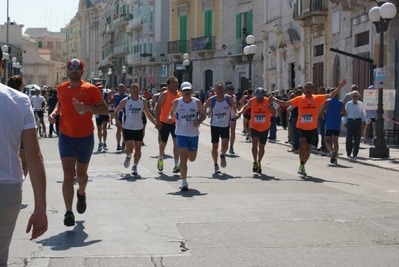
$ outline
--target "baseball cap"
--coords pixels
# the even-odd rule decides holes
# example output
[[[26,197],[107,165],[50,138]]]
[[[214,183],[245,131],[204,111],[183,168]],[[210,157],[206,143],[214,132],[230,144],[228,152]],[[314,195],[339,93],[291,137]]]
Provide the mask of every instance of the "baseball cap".
[[[103,87],[103,86],[102,82],[98,82],[94,85],[98,87]]]
[[[78,65],[83,69],[84,69],[84,65],[83,61],[82,61],[78,59],[71,59],[67,64],[67,69],[70,65],[74,66],[78,66]]]
[[[168,87],[167,86],[167,84],[165,83],[161,83],[160,85],[160,89]]]
[[[180,87],[180,88],[182,91],[187,90],[191,90],[192,88],[192,87],[191,83],[187,82],[183,82]]]
[[[261,87],[258,87],[255,91],[255,97],[259,98],[263,98],[265,96],[264,91],[265,90]]]

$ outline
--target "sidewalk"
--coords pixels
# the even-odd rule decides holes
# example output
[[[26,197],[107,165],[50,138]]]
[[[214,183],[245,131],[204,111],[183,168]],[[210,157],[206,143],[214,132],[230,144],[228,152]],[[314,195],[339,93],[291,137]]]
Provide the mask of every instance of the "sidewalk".
[[[345,133],[341,133],[341,137],[339,139],[339,145],[340,147],[339,152],[338,159],[343,160],[354,162],[361,164],[367,165],[394,171],[399,171],[399,145],[387,145],[390,149],[390,157],[385,159],[375,158],[369,158],[369,148],[373,146],[371,139],[368,139],[366,144],[361,143],[357,159],[349,158],[346,156],[345,147]],[[287,147],[283,148],[287,150],[291,148],[290,144],[285,143],[287,140],[288,130],[283,130],[282,126],[277,126],[277,140],[273,142],[268,141],[268,145],[272,144],[276,144],[281,145]],[[242,118],[237,120],[236,133],[236,139],[245,138],[242,134],[243,127]],[[322,152],[312,149],[311,153],[326,157]],[[210,120],[208,117],[203,123],[210,126]],[[320,145],[320,139],[319,141],[319,147]]]

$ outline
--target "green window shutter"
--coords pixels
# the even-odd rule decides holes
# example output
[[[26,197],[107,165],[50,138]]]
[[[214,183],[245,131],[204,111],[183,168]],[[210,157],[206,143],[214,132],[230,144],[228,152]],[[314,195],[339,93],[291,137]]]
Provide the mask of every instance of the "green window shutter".
[[[247,27],[246,26],[247,31],[247,35],[252,35],[252,11],[249,11],[245,14],[247,14],[246,19],[247,19],[246,23]]]
[[[205,18],[205,20],[204,35],[205,36],[209,37],[212,36],[212,26],[213,10],[208,10],[204,12]]]
[[[42,41],[38,41],[38,48],[42,48]]]
[[[187,15],[182,15],[184,16],[180,16],[180,52],[185,52],[189,51],[187,49]]]
[[[236,53],[239,54],[242,52],[242,38],[241,40],[242,32],[241,15],[242,14],[236,14]]]

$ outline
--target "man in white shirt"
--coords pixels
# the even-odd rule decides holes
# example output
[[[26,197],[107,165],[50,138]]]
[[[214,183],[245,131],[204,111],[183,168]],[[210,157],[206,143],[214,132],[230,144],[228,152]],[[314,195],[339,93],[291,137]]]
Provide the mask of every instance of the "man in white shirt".
[[[43,133],[44,133],[43,137],[47,137],[46,132],[46,128],[43,117],[44,115],[43,110],[46,105],[47,105],[46,101],[44,97],[40,95],[40,91],[41,90],[37,89],[34,91],[34,95],[31,98],[32,108],[33,106],[34,111],[38,116],[43,129]]]
[[[0,177],[0,266],[7,266],[9,248],[22,201],[22,184],[25,178],[23,174],[19,153],[21,141],[23,142],[28,164],[28,168],[33,189],[35,206],[32,214],[28,222],[26,232],[29,233],[33,225],[31,240],[37,238],[47,231],[46,200],[46,178],[43,160],[38,142],[33,111],[28,96],[18,91],[0,83],[0,113],[7,116],[0,116],[0,124],[8,127],[0,127],[0,153],[1,157],[0,164],[0,171],[2,175]],[[0,47],[0,72],[3,65],[3,53]]]
[[[350,101],[345,105],[346,115],[343,119],[344,127],[347,128],[346,144],[346,148],[347,156],[350,157],[353,151],[353,156],[356,160],[358,154],[362,133],[362,129],[365,124],[366,118],[365,112],[362,107],[363,103],[360,101],[358,99],[360,95],[358,91],[352,91],[351,98],[352,96],[352,101]]]

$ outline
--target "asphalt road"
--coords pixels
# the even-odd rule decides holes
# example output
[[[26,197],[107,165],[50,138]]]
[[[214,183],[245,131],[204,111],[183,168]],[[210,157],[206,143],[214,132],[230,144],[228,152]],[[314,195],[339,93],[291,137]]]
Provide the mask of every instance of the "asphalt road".
[[[65,209],[61,192],[62,172],[57,145],[57,138],[39,139],[46,164],[48,186],[48,208],[49,229],[43,236],[32,242],[24,232],[28,218],[33,209],[33,197],[29,177],[24,184],[24,198],[10,250],[9,266],[50,267],[80,266],[84,267],[105,266],[194,266],[399,266],[399,182],[397,172],[364,165],[349,161],[340,161],[340,166],[329,165],[327,158],[312,154],[306,168],[309,178],[303,179],[296,174],[298,166],[298,156],[287,152],[287,147],[274,143],[268,143],[262,166],[264,175],[252,174],[251,145],[238,133],[235,147],[236,155],[227,157],[227,167],[219,174],[213,174],[213,163],[211,157],[210,131],[208,126],[202,124],[197,161],[189,164],[188,177],[189,191],[181,193],[179,176],[172,173],[173,164],[171,142],[167,147],[163,173],[159,173],[156,168],[158,151],[157,133],[150,123],[146,133],[138,177],[132,177],[129,170],[123,167],[124,154],[116,152],[115,127],[109,131],[108,152],[102,153],[94,152],[89,170],[89,183],[87,189],[87,211],[82,215],[75,213],[77,223],[75,227],[64,227],[63,220]]]

